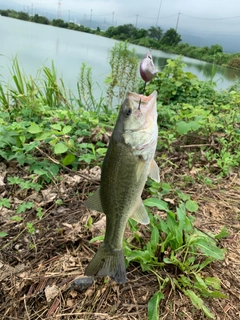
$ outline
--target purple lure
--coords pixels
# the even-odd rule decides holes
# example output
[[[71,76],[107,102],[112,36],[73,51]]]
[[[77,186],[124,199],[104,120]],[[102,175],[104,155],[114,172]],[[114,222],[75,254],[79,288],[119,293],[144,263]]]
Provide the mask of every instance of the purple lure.
[[[145,82],[149,82],[155,75],[156,77],[156,75],[158,71],[155,67],[153,62],[151,53],[149,51],[141,62],[140,65],[140,74],[142,78]]]

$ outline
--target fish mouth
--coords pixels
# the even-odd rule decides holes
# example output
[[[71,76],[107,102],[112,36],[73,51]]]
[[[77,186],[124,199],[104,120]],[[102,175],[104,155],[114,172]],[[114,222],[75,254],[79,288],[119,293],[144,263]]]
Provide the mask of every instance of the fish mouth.
[[[151,93],[152,94],[148,96],[141,94],[139,94],[134,92],[130,92],[127,94],[127,98],[130,100],[132,100],[138,103],[139,103],[140,100],[141,110],[142,106],[145,109],[151,109],[155,106],[155,102],[157,98],[157,92],[155,89],[155,91]]]
[[[138,94],[134,92],[130,92],[127,94],[127,98],[133,103],[134,107],[135,116],[137,117],[141,117],[143,115],[141,114],[146,114],[148,118],[152,118],[151,123],[156,121],[157,114],[156,107],[157,91],[153,91],[151,95],[147,96],[146,96],[142,94]],[[141,129],[146,129],[152,124],[146,124]]]

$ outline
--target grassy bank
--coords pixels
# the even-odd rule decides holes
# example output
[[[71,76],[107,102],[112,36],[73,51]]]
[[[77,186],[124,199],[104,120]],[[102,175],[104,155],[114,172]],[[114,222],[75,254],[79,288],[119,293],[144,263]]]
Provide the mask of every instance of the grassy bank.
[[[157,319],[163,316],[167,319],[190,319],[215,319],[220,313],[232,320],[238,312],[232,307],[225,312],[225,298],[231,306],[236,305],[237,285],[228,290],[227,282],[233,279],[224,269],[226,261],[235,257],[231,250],[239,250],[239,242],[232,235],[238,236],[239,213],[238,204],[240,149],[240,93],[237,86],[226,91],[216,92],[213,83],[200,81],[193,74],[183,71],[182,60],[169,61],[166,67],[147,85],[146,92],[158,91],[158,111],[159,139],[155,158],[161,170],[161,183],[147,182],[143,196],[151,221],[149,226],[143,227],[130,220],[124,243],[126,262],[128,269],[128,284],[119,287],[108,279],[100,279],[95,283],[95,287],[80,291],[71,287],[72,280],[83,275],[84,269],[102,238],[104,231],[104,217],[96,212],[90,212],[81,204],[90,192],[96,189],[100,179],[99,171],[117,115],[117,110],[112,107],[113,96],[121,101],[128,90],[142,91],[142,83],[137,83],[138,59],[125,43],[116,43],[110,54],[111,73],[106,80],[108,85],[107,96],[96,102],[91,92],[91,70],[85,64],[81,67],[78,81],[79,95],[75,97],[67,92],[63,81],[56,78],[55,69],[43,68],[41,77],[34,81],[20,70],[17,60],[13,61],[12,74],[14,85],[9,87],[0,86],[0,156],[1,160],[0,189],[1,224],[0,235],[0,262],[7,270],[4,274],[0,310],[5,318],[31,319],[51,317],[78,319],[79,315],[85,319],[113,319],[120,318]],[[239,270],[234,264],[227,267],[236,274]],[[53,291],[50,298],[48,288]]]

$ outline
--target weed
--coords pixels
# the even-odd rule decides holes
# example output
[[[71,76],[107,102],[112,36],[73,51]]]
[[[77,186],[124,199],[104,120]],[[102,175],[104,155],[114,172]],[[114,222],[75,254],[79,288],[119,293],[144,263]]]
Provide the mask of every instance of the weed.
[[[137,248],[133,246],[129,242],[125,242],[125,252],[127,265],[134,261],[140,264],[142,271],[152,272],[158,279],[159,285],[159,291],[153,295],[148,304],[148,319],[159,319],[158,308],[160,301],[164,299],[163,292],[168,282],[174,288],[178,288],[181,292],[187,296],[195,307],[202,310],[208,318],[213,318],[212,314],[205,304],[201,297],[223,298],[227,297],[220,292],[220,281],[216,278],[205,278],[201,272],[209,264],[216,260],[222,260],[224,257],[224,250],[217,248],[217,239],[224,237],[228,234],[225,228],[217,235],[208,235],[193,227],[194,218],[187,215],[187,211],[194,212],[198,211],[198,206],[196,202],[191,200],[189,195],[179,193],[180,203],[176,208],[176,212],[169,210],[167,203],[159,198],[148,198],[144,202],[147,207],[156,207],[161,211],[165,211],[167,215],[165,221],[161,219],[156,215],[150,215],[150,241],[145,244],[143,248]],[[168,272],[165,280],[160,273],[163,268],[166,270],[170,266],[174,266],[178,269],[175,276]],[[132,230],[136,233],[136,225]],[[138,243],[142,243],[137,239]]]
[[[6,237],[8,234],[8,233],[1,231],[0,232],[0,238]]]
[[[97,103],[93,96],[92,90],[93,84],[92,78],[91,67],[87,67],[86,63],[82,63],[82,65],[80,69],[79,80],[77,84],[78,92],[78,98],[79,98],[78,102],[80,107],[84,107],[88,110],[96,110],[95,107]]]
[[[116,97],[119,105],[122,102],[126,95],[126,91],[134,91],[136,84],[137,77],[138,59],[136,55],[134,50],[130,51],[128,48],[128,42],[119,42],[114,45],[111,51],[109,61],[111,68],[111,74],[106,78],[105,82],[108,86],[107,90],[108,104],[111,108],[113,105],[113,98]],[[118,88],[117,93],[115,88]]]
[[[2,198],[0,201],[0,208],[4,206],[6,208],[10,208],[11,204],[10,206],[10,200],[7,198]]]
[[[36,230],[33,225],[33,223],[29,222],[27,222],[26,225],[27,230],[30,235],[33,235],[34,234]]]

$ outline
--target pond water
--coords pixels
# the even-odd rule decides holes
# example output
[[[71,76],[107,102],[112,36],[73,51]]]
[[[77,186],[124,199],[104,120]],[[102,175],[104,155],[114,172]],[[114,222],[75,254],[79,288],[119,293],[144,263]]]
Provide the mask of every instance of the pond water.
[[[117,41],[110,39],[95,35],[49,26],[14,19],[0,16],[0,32],[1,36],[0,57],[0,69],[1,81],[9,82],[10,76],[10,70],[12,63],[12,59],[17,55],[19,63],[26,74],[35,77],[38,71],[44,65],[51,67],[52,60],[57,70],[58,77],[62,78],[66,87],[76,93],[78,77],[81,65],[83,62],[92,68],[93,79],[96,83],[94,87],[93,93],[96,99],[105,91],[104,86],[104,80],[110,72],[110,67],[108,62],[109,52]],[[186,65],[185,70],[197,75],[200,80],[209,80],[212,75],[212,64],[189,58],[182,58]],[[217,70],[213,80],[217,82],[218,89],[225,89],[234,83],[236,77],[240,77],[240,71],[230,69],[217,66]],[[156,50],[152,50],[155,64],[160,71],[166,63],[167,59],[176,59],[176,55]],[[136,49],[136,53],[141,60],[146,53],[147,49],[140,46],[131,45],[129,46]]]

